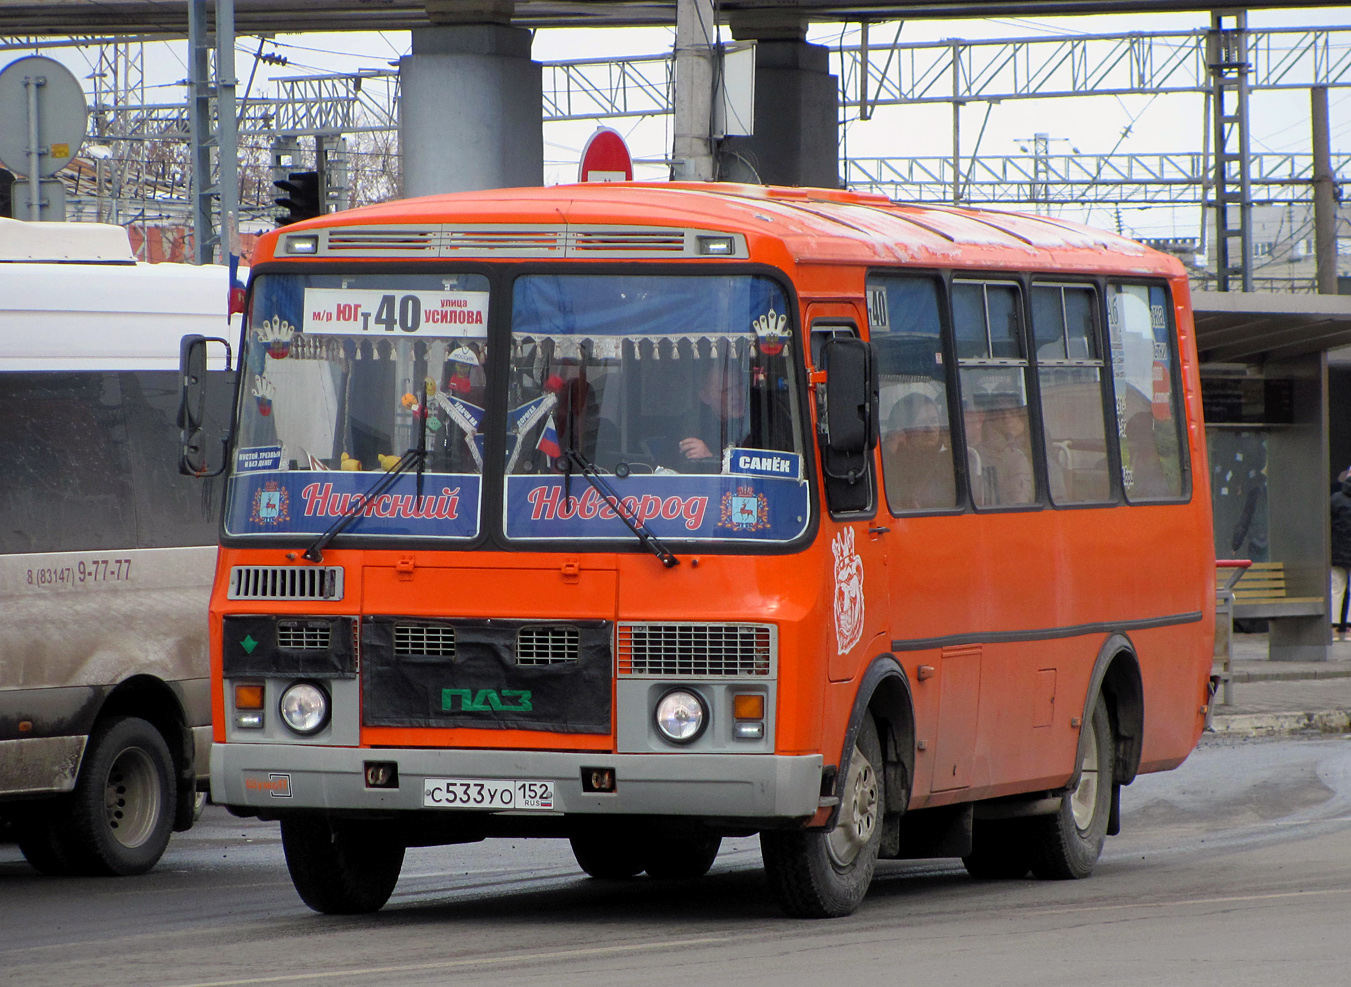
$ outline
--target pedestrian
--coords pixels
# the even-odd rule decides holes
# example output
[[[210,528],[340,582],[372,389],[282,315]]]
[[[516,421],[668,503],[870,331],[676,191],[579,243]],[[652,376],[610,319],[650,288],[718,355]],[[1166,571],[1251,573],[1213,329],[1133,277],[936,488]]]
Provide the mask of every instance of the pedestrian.
[[[1343,473],[1341,488],[1331,496],[1331,558],[1333,590],[1330,597],[1334,602],[1335,613],[1339,617],[1334,622],[1335,640],[1347,640],[1348,624],[1348,609],[1351,604],[1351,469]]]

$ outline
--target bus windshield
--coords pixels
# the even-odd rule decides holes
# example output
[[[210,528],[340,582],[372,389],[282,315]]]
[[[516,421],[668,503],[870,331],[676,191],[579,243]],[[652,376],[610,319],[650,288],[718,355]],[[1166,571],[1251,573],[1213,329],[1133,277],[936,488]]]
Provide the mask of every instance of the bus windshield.
[[[768,278],[743,275],[541,275],[518,276],[513,285],[507,417],[504,422],[505,532],[510,539],[627,539],[617,507],[664,539],[786,541],[806,529],[809,503],[799,424],[798,356],[783,288]],[[595,467],[607,481],[596,488],[572,473],[578,461]]]
[[[488,355],[489,282],[482,275],[273,275],[256,278],[242,370],[245,376],[226,518],[227,534],[322,533],[347,513],[359,513],[347,530],[358,535],[472,538],[478,534],[480,481],[484,451],[485,366]],[[375,496],[368,496],[407,451],[426,448],[422,471],[408,470]]]

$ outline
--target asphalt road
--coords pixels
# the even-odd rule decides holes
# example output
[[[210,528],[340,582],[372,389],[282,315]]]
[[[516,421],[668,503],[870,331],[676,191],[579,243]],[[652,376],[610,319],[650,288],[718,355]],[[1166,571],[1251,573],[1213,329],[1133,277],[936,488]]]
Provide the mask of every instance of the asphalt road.
[[[107,880],[43,878],[30,869],[13,845],[0,845],[0,984],[28,987],[275,984],[323,987],[441,984],[721,985],[956,984],[1268,985],[1344,983],[1351,967],[1351,738],[1207,743],[1178,771],[1141,778],[1123,794],[1123,835],[1113,838],[1093,878],[1078,882],[975,882],[954,861],[883,862],[864,906],[851,918],[815,922],[783,919],[767,895],[755,839],[726,841],[711,874],[695,881],[601,883],[582,876],[563,841],[496,841],[470,846],[410,850],[395,894],[381,914],[356,918],[321,917],[302,906],[287,877],[276,825],[234,819],[213,806],[193,831],[176,836],[160,868],[145,877]]]

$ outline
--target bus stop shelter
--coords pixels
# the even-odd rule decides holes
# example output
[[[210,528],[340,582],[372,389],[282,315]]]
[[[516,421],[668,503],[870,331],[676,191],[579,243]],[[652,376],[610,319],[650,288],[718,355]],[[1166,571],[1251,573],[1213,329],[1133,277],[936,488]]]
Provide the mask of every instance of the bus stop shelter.
[[[1333,470],[1330,455],[1329,352],[1351,344],[1351,296],[1199,291],[1192,295],[1209,449],[1217,557],[1282,563],[1285,580],[1284,592],[1261,602],[1269,623],[1270,659],[1281,661],[1327,661],[1331,638],[1329,586],[1330,542],[1329,503],[1332,479],[1345,463]]]

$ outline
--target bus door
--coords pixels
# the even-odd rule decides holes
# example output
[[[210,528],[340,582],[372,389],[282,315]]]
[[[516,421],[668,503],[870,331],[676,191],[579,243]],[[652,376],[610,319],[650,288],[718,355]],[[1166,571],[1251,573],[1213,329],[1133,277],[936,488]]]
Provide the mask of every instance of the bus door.
[[[835,501],[827,489],[828,516],[838,524],[822,526],[822,537],[830,537],[833,594],[832,605],[835,633],[828,665],[829,680],[842,682],[854,679],[872,656],[890,649],[889,578],[887,571],[887,538],[890,529],[878,517],[878,488],[874,457],[869,458],[866,495],[851,496],[843,502]],[[859,337],[856,308],[850,303],[814,303],[808,306],[807,323],[810,327],[813,368],[820,369],[822,346],[833,337]],[[817,410],[821,412],[824,388],[817,387]]]

